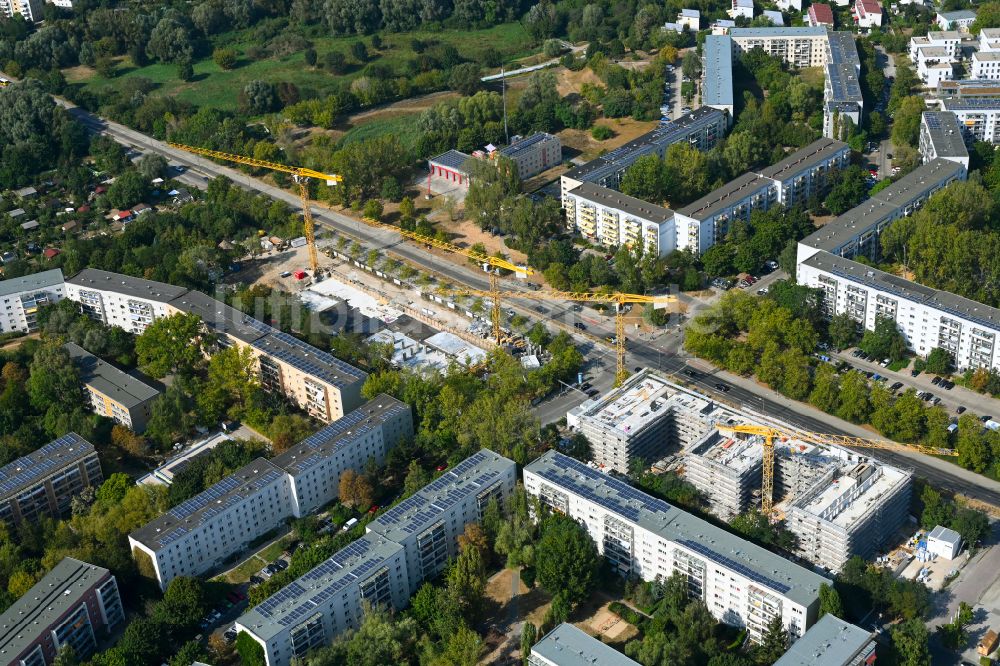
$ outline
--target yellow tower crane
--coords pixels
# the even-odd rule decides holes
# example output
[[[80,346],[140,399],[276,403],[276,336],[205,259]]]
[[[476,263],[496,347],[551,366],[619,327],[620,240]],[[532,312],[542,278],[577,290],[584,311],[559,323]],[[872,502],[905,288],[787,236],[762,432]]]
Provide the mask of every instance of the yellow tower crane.
[[[199,155],[225,161],[292,174],[298,184],[303,210],[305,233],[309,250],[311,268],[315,272],[318,266],[314,226],[305,180],[309,178],[325,180],[328,185],[335,185],[343,180],[340,175],[327,174],[303,167],[289,166],[239,155],[173,143],[167,143],[172,147]],[[531,269],[500,258],[492,256],[368,218],[362,218],[367,225],[397,233],[404,237],[436,248],[467,257],[479,263],[489,275],[490,294],[499,294],[499,270],[507,270],[522,278],[534,273]],[[499,346],[502,339],[500,300],[498,296],[493,302],[492,319],[494,336]]]
[[[325,181],[327,185],[332,186],[342,182],[342,176],[333,174],[327,174],[303,167],[295,167],[239,155],[176,143],[167,142],[172,147],[202,156],[249,166],[287,173],[291,174],[297,184],[301,201],[304,221],[304,232],[308,247],[310,266],[314,274],[318,269],[318,258],[315,241],[315,231],[306,183],[307,179],[312,178]]]
[[[537,291],[533,292],[505,291],[496,293],[469,289],[461,289],[454,292],[462,295],[487,296],[494,298],[493,307],[495,314],[495,328],[499,328],[499,299],[516,298],[534,300],[552,300],[603,303],[611,303],[616,305],[615,327],[616,359],[616,383],[620,384],[628,375],[625,363],[625,342],[624,305],[629,304],[653,304],[654,308],[662,308],[677,301],[677,297],[670,295],[654,296],[623,293],[611,293],[552,291]]]
[[[952,449],[919,445],[907,445],[885,440],[877,440],[841,435],[784,431],[765,425],[742,424],[732,425],[720,423],[716,425],[721,435],[736,438],[740,435],[759,436],[763,438],[762,503],[761,509],[763,514],[770,514],[773,508],[775,440],[787,441],[792,440],[807,443],[836,445],[850,447],[902,451],[912,451],[930,455],[949,456],[958,456],[957,452]]]

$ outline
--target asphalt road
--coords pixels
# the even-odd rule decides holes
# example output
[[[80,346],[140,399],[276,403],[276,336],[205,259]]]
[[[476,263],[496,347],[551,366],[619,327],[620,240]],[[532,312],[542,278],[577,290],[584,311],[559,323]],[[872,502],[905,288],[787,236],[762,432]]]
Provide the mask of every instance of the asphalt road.
[[[258,180],[236,170],[180,150],[119,124],[104,120],[64,100],[56,98],[58,103],[92,132],[105,133],[124,145],[162,154],[173,164],[188,168],[181,181],[203,189],[211,177],[225,176],[241,186],[266,194],[297,209],[301,203],[296,195]],[[476,289],[488,289],[487,274],[436,255],[415,244],[405,242],[394,233],[374,228],[334,211],[313,208],[314,216],[319,226],[329,228],[357,238],[370,246],[388,250],[416,266],[443,276],[452,281]],[[717,371],[692,380],[685,377],[685,382],[707,393],[766,412],[804,430],[835,434],[852,434],[825,420],[803,414],[771,399],[758,387],[748,389],[717,375]],[[940,461],[928,462],[922,455],[881,451],[879,457],[892,464],[910,469],[938,486],[1000,507],[1000,492],[963,477],[962,470],[952,472],[939,466]],[[685,368],[686,360],[676,354],[680,336],[673,332],[652,342],[630,339],[628,346],[628,368],[651,367],[673,374]],[[566,326],[578,322],[586,314],[588,333],[602,337],[613,334],[613,319],[605,316],[571,311],[569,303],[547,302],[548,318]],[[592,338],[576,335],[584,353],[589,356],[595,352]],[[727,393],[716,389],[717,384],[729,387]],[[502,288],[525,289],[517,283]],[[603,374],[613,374],[613,364]],[[515,304],[518,309],[530,312],[526,307]]]

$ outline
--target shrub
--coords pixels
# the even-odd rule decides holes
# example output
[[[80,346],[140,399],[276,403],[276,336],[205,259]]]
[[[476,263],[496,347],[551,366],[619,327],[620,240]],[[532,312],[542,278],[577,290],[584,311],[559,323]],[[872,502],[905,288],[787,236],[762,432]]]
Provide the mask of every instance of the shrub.
[[[223,70],[231,70],[236,66],[238,59],[238,54],[233,48],[218,48],[214,50],[212,57],[215,63]]]
[[[615,133],[611,128],[605,125],[596,125],[591,132],[593,138],[597,140],[602,141],[612,138]]]

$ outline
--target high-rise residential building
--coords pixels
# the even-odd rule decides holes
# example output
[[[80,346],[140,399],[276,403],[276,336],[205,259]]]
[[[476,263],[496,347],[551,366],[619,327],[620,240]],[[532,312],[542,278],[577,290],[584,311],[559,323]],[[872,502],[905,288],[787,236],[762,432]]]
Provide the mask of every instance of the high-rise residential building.
[[[72,498],[85,488],[99,486],[103,480],[101,466],[93,445],[75,433],[68,433],[32,453],[17,459],[0,469],[0,520],[8,523],[17,524],[25,521],[32,522],[44,515],[59,517],[68,514]]]
[[[949,98],[941,101],[941,109],[954,113],[959,122],[967,142],[983,141],[995,144],[1000,143],[1000,96],[994,97],[970,97],[955,99]]]
[[[65,281],[66,297],[79,303],[83,312],[104,324],[118,327],[135,334],[141,334],[155,319],[175,313],[167,304],[174,298],[186,292],[186,288],[96,269],[87,268]]]
[[[730,30],[729,34],[738,53],[746,53],[756,48],[760,48],[769,55],[780,58],[789,65],[800,68],[825,66],[828,59],[828,35],[825,27],[764,27],[760,28],[737,28]]]
[[[774,181],[778,201],[788,208],[799,205],[805,207],[811,197],[820,197],[826,194],[829,188],[831,172],[846,168],[850,162],[850,147],[845,142],[826,138],[821,138],[806,146],[793,152],[787,157],[773,165],[759,170],[759,175]]]
[[[144,432],[152,411],[152,404],[160,394],[160,390],[130,375],[92,354],[74,343],[70,342],[64,345],[80,375],[81,380],[88,395],[91,406],[95,413],[110,418],[137,433]]]
[[[731,37],[727,35],[710,35],[705,38],[702,57],[703,62],[702,71],[702,104],[728,113],[728,118],[734,118],[734,91],[732,67],[733,53],[733,45]]]
[[[809,629],[801,639],[790,646],[788,650],[773,666],[872,666],[876,659],[876,643],[872,633],[842,620],[831,614],[827,613]]]
[[[0,333],[21,332],[31,332],[38,329],[37,312],[40,307],[58,302],[64,298],[64,284],[63,275],[60,269],[53,269],[20,277],[0,281]]]
[[[25,594],[11,605],[0,617],[0,662],[11,665],[26,666],[45,666],[53,664],[62,648],[71,648],[78,659],[85,660],[95,652],[99,642],[124,623],[124,613],[115,577],[107,569],[66,557]]]
[[[751,641],[760,642],[772,621],[778,618],[794,643],[816,620],[819,612],[819,587],[828,581],[824,577],[636,489],[625,482],[557,452],[551,450],[524,468],[525,491],[552,509],[581,523],[613,570],[624,576],[651,580],[679,574],[687,580],[690,596],[702,600],[715,618],[724,623],[746,629]]]
[[[21,15],[24,19],[30,22],[36,23],[42,20],[43,16],[44,3],[43,0],[0,0],[0,11],[5,17],[10,18],[17,14]]]
[[[572,227],[585,237],[592,239],[608,247],[629,246],[643,246],[644,253],[664,257],[676,248],[676,234],[673,222],[675,213],[668,209],[592,183],[583,183],[568,192],[563,201],[568,226]]]
[[[538,132],[529,136],[515,139],[510,145],[496,150],[499,154],[512,160],[517,167],[519,177],[523,180],[527,179],[561,163],[562,159],[562,146],[559,138],[546,132]]]
[[[361,626],[365,604],[388,606],[398,610],[405,607],[422,582],[440,573],[448,561],[458,555],[458,537],[469,523],[478,522],[492,499],[502,502],[513,493],[516,477],[516,463],[487,450],[482,449],[367,525],[365,536],[349,545],[239,618],[235,626],[262,646],[267,666],[288,666],[293,659],[302,657],[313,647],[326,644],[345,630]]]
[[[919,137],[919,149],[924,163],[940,158],[956,162],[969,169],[969,154],[956,116],[953,112],[930,111],[922,113]]]

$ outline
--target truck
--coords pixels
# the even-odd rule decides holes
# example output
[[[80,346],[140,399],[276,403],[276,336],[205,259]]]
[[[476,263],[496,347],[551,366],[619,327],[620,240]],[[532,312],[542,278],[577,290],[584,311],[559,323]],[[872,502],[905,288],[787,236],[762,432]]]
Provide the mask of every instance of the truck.
[[[980,640],[977,646],[978,655],[987,656],[996,649],[998,641],[998,635],[996,631],[990,629]]]

